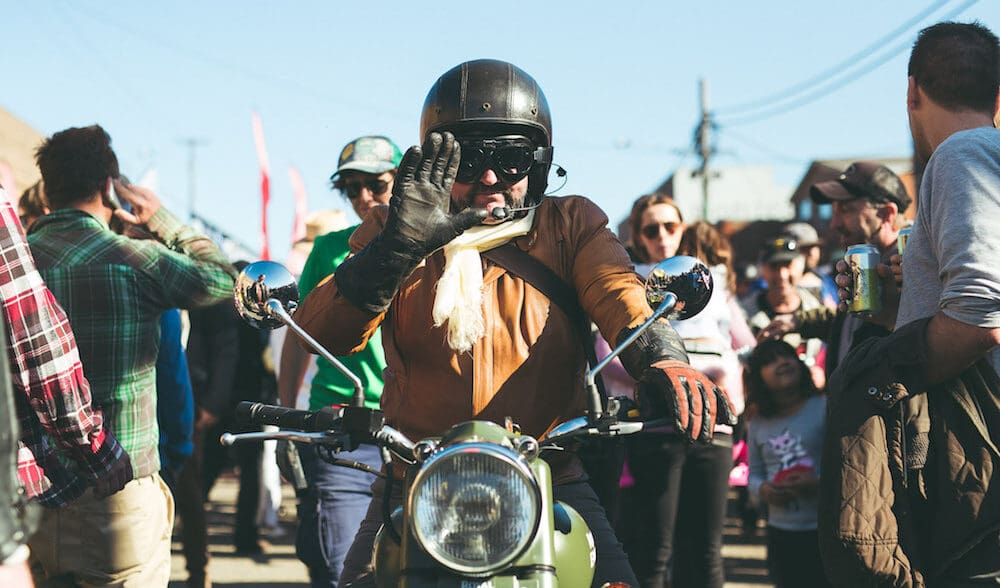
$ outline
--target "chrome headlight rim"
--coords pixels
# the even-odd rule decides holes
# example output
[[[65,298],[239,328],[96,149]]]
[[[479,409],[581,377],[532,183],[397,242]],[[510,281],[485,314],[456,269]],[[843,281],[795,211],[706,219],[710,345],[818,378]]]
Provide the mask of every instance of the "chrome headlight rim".
[[[438,451],[426,460],[414,478],[407,495],[407,514],[409,526],[418,545],[426,553],[437,563],[454,572],[473,577],[488,576],[508,566],[524,554],[532,544],[541,522],[542,500],[542,491],[534,474],[524,458],[515,451],[496,444],[470,441],[458,443]],[[434,550],[428,548],[429,542],[422,534],[420,525],[415,523],[415,503],[418,492],[425,479],[436,469],[458,454],[475,453],[488,456],[502,462],[523,479],[527,487],[531,490],[534,501],[534,510],[531,514],[532,522],[520,545],[507,556],[497,562],[480,565],[464,565],[442,557]]]

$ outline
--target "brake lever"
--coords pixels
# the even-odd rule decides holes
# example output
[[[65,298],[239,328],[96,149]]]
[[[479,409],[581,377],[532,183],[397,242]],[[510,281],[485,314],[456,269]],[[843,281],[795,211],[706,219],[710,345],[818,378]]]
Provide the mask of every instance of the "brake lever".
[[[327,432],[318,432],[308,433],[299,431],[279,430],[280,431],[270,431],[239,433],[224,433],[220,438],[220,443],[224,446],[231,446],[236,443],[244,442],[272,440],[287,440],[340,448],[342,444],[341,435],[332,435]]]

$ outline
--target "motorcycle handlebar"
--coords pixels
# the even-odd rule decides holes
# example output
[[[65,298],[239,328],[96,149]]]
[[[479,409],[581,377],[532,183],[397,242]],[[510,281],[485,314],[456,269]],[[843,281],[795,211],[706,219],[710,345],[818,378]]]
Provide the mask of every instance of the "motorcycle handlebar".
[[[340,411],[332,408],[326,407],[314,412],[245,401],[238,404],[235,410],[235,420],[241,424],[258,425],[274,425],[284,429],[293,429],[308,432],[321,432],[337,428],[341,418]]]

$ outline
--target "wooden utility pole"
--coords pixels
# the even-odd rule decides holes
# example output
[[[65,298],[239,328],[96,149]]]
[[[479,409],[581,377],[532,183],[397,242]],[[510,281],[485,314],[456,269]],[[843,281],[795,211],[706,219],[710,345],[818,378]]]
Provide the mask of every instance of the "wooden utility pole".
[[[712,121],[708,105],[708,89],[707,82],[703,77],[699,82],[700,105],[701,117],[696,133],[696,150],[701,159],[701,165],[697,173],[701,176],[702,190],[702,207],[701,214],[703,220],[709,221],[710,165],[710,160],[714,152],[711,142]]]

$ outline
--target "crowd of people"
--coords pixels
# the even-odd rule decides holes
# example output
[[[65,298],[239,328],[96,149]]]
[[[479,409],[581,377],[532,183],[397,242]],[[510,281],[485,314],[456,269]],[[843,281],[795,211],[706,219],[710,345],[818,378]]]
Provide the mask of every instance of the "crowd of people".
[[[420,125],[422,144],[402,151],[384,135],[361,136],[345,144],[330,180],[363,222],[314,232],[295,265],[303,298],[295,320],[361,379],[366,407],[382,409],[389,424],[413,440],[434,436],[465,420],[512,421],[535,438],[588,409],[580,373],[590,357],[627,339],[651,315],[643,280],[656,264],[675,255],[695,256],[709,268],[715,287],[703,312],[685,321],[657,320],[606,369],[601,389],[662,424],[615,445],[547,454],[555,499],[572,507],[592,530],[596,585],[722,587],[723,524],[733,488],[748,532],[765,516],[769,571],[776,586],[974,586],[1000,583],[1000,497],[989,488],[1000,446],[1000,239],[989,230],[1000,213],[1000,134],[994,126],[1000,92],[1000,41],[982,25],[946,22],[921,30],[910,57],[906,106],[917,156],[926,165],[917,195],[909,193],[896,173],[875,161],[858,161],[809,191],[814,202],[831,206],[830,228],[843,247],[871,244],[880,257],[875,283],[859,283],[845,260],[823,271],[820,234],[808,223],[792,222],[765,241],[756,260],[760,279],[748,281],[734,270],[734,250],[719,228],[702,220],[686,221],[669,195],[649,194],[635,200],[624,236],[611,233],[605,213],[584,196],[546,195],[554,147],[550,110],[539,83],[513,64],[494,60],[467,61],[441,75],[427,94]],[[189,586],[210,586],[205,503],[228,455],[214,439],[234,427],[233,408],[242,399],[318,409],[351,401],[355,385],[291,334],[279,344],[239,321],[231,301],[238,269],[212,241],[167,212],[154,192],[125,180],[105,129],[95,126],[69,128],[46,139],[35,155],[44,182],[23,193],[19,211],[0,197],[0,288],[6,349],[0,408],[19,439],[0,446],[0,585],[167,586],[175,515],[180,515]],[[258,554],[263,480],[272,455],[297,494],[296,552],[315,587],[374,586],[373,547],[385,506],[402,504],[402,485],[330,463],[312,445],[280,441],[276,448],[242,444],[235,453],[241,480],[233,545],[239,553]],[[526,270],[527,257],[567,288],[593,325],[588,334],[566,304]],[[878,286],[882,307],[864,315],[847,310],[858,289]],[[378,449],[363,445],[339,458],[383,469]],[[911,205],[917,209],[905,250],[898,238]]]

